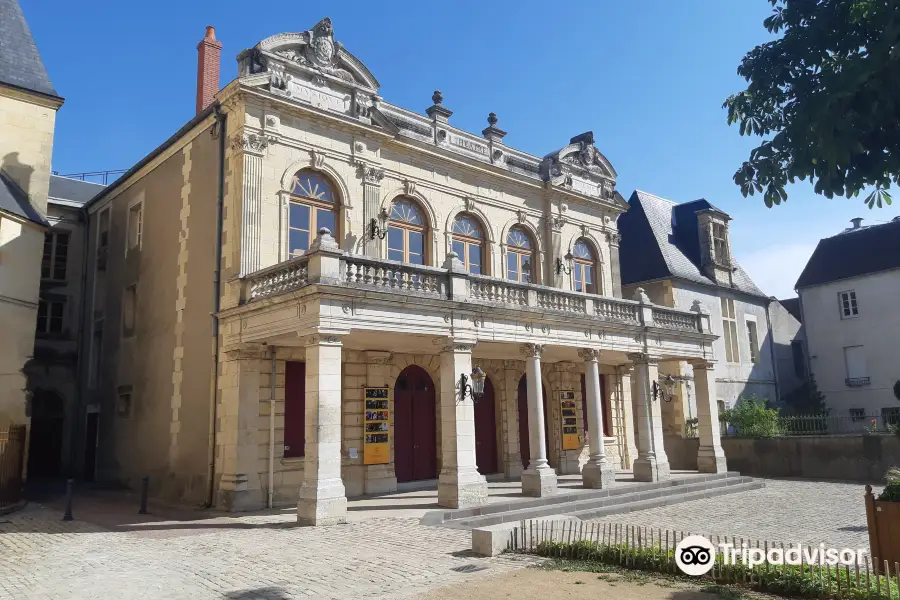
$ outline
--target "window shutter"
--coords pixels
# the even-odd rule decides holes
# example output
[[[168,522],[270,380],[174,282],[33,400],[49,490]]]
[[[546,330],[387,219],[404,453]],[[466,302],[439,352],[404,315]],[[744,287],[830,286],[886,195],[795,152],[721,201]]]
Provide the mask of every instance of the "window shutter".
[[[305,362],[296,362],[291,361],[286,362],[285,375],[284,440],[284,458],[305,456]]]

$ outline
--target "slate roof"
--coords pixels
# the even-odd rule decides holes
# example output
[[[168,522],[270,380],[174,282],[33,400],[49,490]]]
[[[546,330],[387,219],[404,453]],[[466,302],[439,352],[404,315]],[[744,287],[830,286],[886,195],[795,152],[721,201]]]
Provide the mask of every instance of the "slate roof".
[[[31,33],[17,0],[0,0],[0,83],[14,86],[54,97],[58,96],[50,80]]]
[[[48,199],[52,202],[54,200],[59,200],[81,204],[84,204],[107,187],[101,184],[74,179],[57,175],[51,175],[50,179]]]
[[[626,285],[645,281],[672,278],[723,288],[702,272],[701,266],[697,211],[712,210],[726,214],[704,199],[680,204],[636,189],[628,201],[630,208],[618,218],[618,226],[621,237],[620,256],[622,283]],[[736,269],[733,274],[734,290],[758,297],[768,298],[734,260],[733,265]]]
[[[24,190],[3,171],[0,169],[0,212],[6,212],[39,224],[47,227],[49,224],[44,215],[31,202]]]
[[[840,234],[820,240],[817,246],[796,283],[795,288],[807,287],[892,269],[900,268],[900,218],[896,218],[888,223],[845,230]]]
[[[791,298],[777,301],[799,322],[802,323],[802,315],[800,305],[800,301],[799,297]]]

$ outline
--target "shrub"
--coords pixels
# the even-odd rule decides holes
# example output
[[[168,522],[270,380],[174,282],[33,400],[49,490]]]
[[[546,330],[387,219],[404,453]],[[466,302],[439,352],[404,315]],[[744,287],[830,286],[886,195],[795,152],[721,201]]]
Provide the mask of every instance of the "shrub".
[[[697,417],[686,420],[684,427],[684,438],[698,438],[698,428],[699,420]]]
[[[722,414],[722,420],[734,428],[737,436],[758,438],[767,437],[774,437],[782,434],[779,424],[778,410],[767,408],[767,400],[753,395],[748,397],[741,397],[733,408],[725,410]]]

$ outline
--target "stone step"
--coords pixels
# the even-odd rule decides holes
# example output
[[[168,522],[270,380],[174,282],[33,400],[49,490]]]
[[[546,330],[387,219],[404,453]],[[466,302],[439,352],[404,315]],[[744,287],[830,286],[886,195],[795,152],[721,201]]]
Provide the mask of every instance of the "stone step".
[[[538,508],[604,498],[612,498],[640,493],[651,493],[657,490],[675,488],[690,484],[695,485],[742,478],[738,471],[714,474],[706,474],[689,477],[674,478],[665,481],[615,486],[607,489],[597,490],[586,489],[573,492],[566,492],[551,496],[539,498],[523,498],[493,503],[478,507],[466,509],[431,511],[422,518],[421,524],[436,525],[469,518],[534,508]],[[556,509],[553,514],[560,514]]]
[[[602,517],[611,514],[622,513],[724,494],[764,487],[764,483],[733,473],[723,477],[685,479],[674,485],[661,485],[637,489],[633,486],[625,487],[623,493],[586,497],[582,494],[564,494],[554,497],[556,502],[533,506],[516,506],[512,510],[496,511],[482,515],[453,519],[442,523],[447,527],[471,529],[504,523],[508,523],[560,514],[570,515],[581,519]]]

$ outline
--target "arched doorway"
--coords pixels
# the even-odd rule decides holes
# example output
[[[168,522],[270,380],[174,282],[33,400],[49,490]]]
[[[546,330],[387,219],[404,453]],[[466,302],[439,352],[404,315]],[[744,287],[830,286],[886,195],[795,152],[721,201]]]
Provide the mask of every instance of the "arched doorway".
[[[490,378],[485,378],[484,393],[475,405],[474,411],[476,452],[476,462],[479,473],[483,475],[495,473],[499,471],[498,463],[495,396],[493,387]]]
[[[437,475],[437,453],[435,387],[429,374],[420,367],[411,364],[403,370],[397,378],[394,389],[394,453],[395,472],[398,483],[420,480],[436,479]]]
[[[527,397],[527,378],[524,374],[519,381],[518,392],[519,444],[522,463],[526,469],[530,461],[530,450],[529,427]],[[547,399],[546,388],[542,388],[544,416],[545,452],[549,462],[550,458],[550,447],[549,424],[550,417],[547,405]]]
[[[32,410],[31,429],[28,458],[28,477],[55,477],[61,474],[62,449],[64,430],[64,400],[54,391],[42,390],[35,390],[32,402]]]

